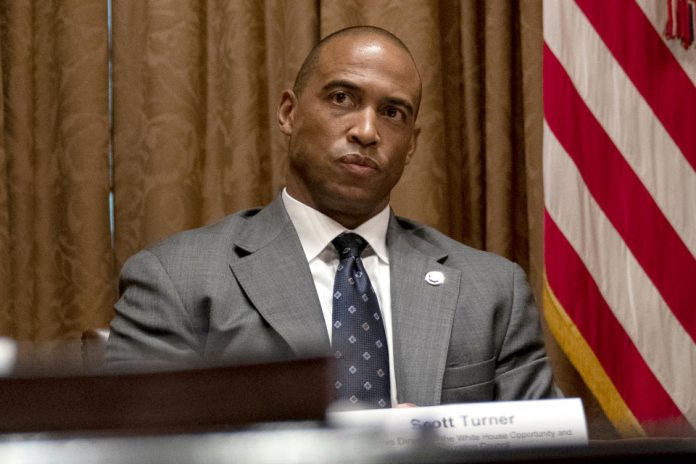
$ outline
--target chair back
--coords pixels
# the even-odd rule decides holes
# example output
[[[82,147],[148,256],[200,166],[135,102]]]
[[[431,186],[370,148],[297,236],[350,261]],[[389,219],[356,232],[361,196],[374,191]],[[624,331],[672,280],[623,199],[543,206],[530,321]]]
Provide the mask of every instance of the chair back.
[[[81,349],[83,365],[84,369],[88,372],[94,371],[99,368],[102,362],[106,346],[109,336],[110,328],[90,328],[83,332],[81,340]]]

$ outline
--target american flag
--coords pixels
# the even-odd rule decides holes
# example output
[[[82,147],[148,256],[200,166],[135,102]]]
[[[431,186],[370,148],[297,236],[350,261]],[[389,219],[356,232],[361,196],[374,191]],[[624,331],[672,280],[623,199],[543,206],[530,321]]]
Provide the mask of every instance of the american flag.
[[[624,436],[693,434],[696,426],[696,50],[692,40],[696,5],[695,0],[548,0],[544,2],[544,155],[545,251],[544,313],[551,331],[598,400],[609,419]],[[673,39],[677,17],[683,34]]]

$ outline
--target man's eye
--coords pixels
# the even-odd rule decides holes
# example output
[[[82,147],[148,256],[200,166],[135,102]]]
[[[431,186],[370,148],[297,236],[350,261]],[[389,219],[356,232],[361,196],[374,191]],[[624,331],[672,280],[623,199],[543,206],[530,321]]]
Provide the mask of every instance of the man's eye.
[[[348,103],[350,99],[348,94],[344,92],[336,92],[331,96],[331,100],[335,103],[339,104],[343,104]]]
[[[393,107],[389,107],[384,110],[384,114],[389,118],[394,119],[404,119],[404,115],[403,115],[402,111],[397,108]]]

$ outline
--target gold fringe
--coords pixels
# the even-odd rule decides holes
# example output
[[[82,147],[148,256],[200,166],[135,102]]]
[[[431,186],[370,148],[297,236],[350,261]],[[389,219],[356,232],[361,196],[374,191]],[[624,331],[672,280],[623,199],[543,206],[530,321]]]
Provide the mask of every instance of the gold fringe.
[[[624,438],[646,436],[645,431],[626,404],[592,350],[580,332],[555,296],[544,273],[543,292],[543,309],[546,320],[550,329],[560,346],[581,376],[598,401],[608,418]]]

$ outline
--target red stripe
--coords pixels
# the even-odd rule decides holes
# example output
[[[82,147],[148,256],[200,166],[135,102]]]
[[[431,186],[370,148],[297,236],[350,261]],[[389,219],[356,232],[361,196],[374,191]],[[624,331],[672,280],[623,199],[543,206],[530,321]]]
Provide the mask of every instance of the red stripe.
[[[690,430],[688,423],[670,397],[649,368],[602,296],[597,286],[578,255],[549,215],[545,211],[545,266],[549,284],[558,300],[595,354],[614,384],[619,393],[639,421],[649,428],[651,423],[660,429],[649,431],[658,434],[666,427],[664,421],[668,421],[679,430]],[[617,280],[624,277],[616,275]]]
[[[576,2],[636,87],[693,168],[696,169],[696,89],[686,73],[637,4],[633,1],[610,1],[576,0]]]
[[[696,341],[696,312],[693,305],[696,300],[696,261],[655,202],[601,126],[592,115],[573,85],[561,64],[545,44],[544,49],[544,113],[549,126],[561,144],[574,161],[589,190],[686,331]]]

